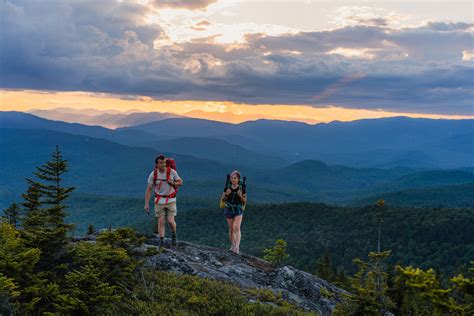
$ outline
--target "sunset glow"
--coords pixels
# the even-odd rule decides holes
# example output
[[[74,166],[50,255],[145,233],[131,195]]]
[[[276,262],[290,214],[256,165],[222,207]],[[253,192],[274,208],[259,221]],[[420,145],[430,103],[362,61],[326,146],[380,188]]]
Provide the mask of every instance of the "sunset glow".
[[[195,101],[191,100],[173,101],[154,100],[145,96],[123,96],[97,93],[81,92],[19,91],[3,90],[0,94],[1,110],[27,111],[34,109],[53,109],[61,107],[66,107],[76,109],[83,109],[92,108],[105,111],[110,110],[125,112],[129,111],[158,112],[172,113],[192,117],[232,123],[238,123],[251,120],[264,119],[270,119],[296,121],[312,124],[337,120],[342,121],[349,121],[368,118],[376,118],[401,116],[438,119],[442,118],[451,119],[459,119],[474,118],[474,116],[448,115],[413,113],[390,112],[379,110],[352,109],[334,105],[320,108],[303,105],[238,104],[226,101]]]

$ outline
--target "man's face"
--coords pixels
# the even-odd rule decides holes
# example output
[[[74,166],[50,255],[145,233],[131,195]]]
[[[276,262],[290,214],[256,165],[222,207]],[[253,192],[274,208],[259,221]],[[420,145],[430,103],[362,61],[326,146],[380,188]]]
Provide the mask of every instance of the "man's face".
[[[158,159],[158,161],[157,166],[159,170],[164,170],[166,166],[166,164],[165,160]]]

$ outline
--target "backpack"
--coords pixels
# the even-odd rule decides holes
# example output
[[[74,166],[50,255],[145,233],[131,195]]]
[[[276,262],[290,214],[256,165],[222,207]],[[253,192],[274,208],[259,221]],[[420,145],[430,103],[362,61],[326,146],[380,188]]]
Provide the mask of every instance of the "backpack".
[[[172,158],[167,158],[165,159],[166,165],[166,179],[158,179],[158,168],[155,166],[153,174],[153,182],[155,186],[157,181],[160,181],[158,185],[158,190],[159,190],[163,181],[169,182],[170,180],[171,169],[177,171],[176,167],[176,163],[174,159]],[[173,185],[174,190],[171,194],[163,196],[158,194],[155,189],[155,199],[154,204],[158,204],[159,200],[162,198],[166,198],[165,204],[166,203],[168,203],[169,198],[175,198],[177,194],[178,190],[178,187],[174,186]]]

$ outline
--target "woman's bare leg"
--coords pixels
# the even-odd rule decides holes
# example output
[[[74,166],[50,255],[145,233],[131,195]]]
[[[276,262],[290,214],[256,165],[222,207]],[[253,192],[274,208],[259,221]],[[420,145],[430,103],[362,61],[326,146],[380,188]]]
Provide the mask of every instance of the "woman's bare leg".
[[[234,219],[230,219],[226,217],[227,223],[228,223],[229,233],[229,239],[231,243],[231,247],[230,250],[233,251],[234,251],[235,246],[234,243],[234,234],[233,230],[234,224]]]
[[[241,215],[234,217],[233,225],[233,229],[234,237],[233,236],[234,244],[234,252],[238,254],[240,252],[239,248],[240,246],[241,236],[241,232],[240,227],[242,222],[243,216]]]

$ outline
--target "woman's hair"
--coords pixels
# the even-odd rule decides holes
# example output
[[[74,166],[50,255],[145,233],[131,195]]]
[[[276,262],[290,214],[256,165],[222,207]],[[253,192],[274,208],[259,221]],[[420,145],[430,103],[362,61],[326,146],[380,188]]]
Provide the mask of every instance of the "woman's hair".
[[[233,170],[235,171],[232,171],[230,175],[231,177],[235,175],[240,181],[241,176],[239,171],[237,170]]]

